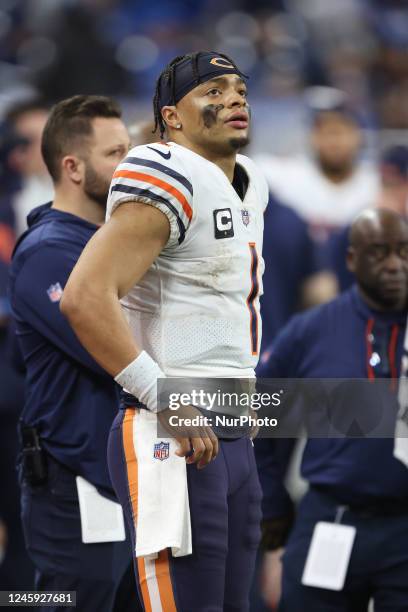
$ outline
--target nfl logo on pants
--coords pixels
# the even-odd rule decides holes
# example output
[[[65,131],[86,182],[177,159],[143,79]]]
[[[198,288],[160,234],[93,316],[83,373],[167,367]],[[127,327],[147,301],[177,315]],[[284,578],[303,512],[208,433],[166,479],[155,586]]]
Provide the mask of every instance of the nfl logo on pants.
[[[159,442],[161,443],[154,444],[154,458],[159,459],[161,462],[169,457],[169,442]]]

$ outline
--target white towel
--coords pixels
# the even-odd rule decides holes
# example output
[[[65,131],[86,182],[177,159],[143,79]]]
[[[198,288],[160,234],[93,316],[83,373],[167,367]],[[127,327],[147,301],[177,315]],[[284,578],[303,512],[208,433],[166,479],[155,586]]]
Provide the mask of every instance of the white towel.
[[[157,415],[146,410],[135,411],[133,422],[133,444],[137,460],[138,478],[138,491],[137,512],[135,517],[136,545],[136,557],[148,556],[171,547],[173,556],[177,557],[192,554],[192,546],[191,527],[185,458],[174,455],[179,446],[173,438],[161,439],[157,438]]]
[[[401,371],[398,397],[400,406],[396,424],[394,450],[394,456],[408,467],[408,325],[405,333],[403,353],[401,367]]]

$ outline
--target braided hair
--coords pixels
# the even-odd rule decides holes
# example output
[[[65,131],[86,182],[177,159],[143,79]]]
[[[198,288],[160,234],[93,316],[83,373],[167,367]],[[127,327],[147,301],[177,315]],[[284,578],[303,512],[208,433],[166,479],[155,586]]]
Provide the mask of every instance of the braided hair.
[[[153,133],[155,133],[159,127],[160,138],[162,139],[166,129],[166,125],[161,113],[160,101],[161,85],[162,81],[166,80],[169,84],[172,96],[172,101],[174,105],[176,105],[175,96],[175,87],[176,81],[175,76],[176,66],[188,58],[191,62],[193,75],[197,85],[201,82],[198,70],[198,60],[203,51],[177,56],[166,66],[160,74],[157,80],[153,99],[154,125]],[[236,68],[237,72],[240,73],[240,72],[234,61],[227,55],[219,52],[219,56],[223,58]]]

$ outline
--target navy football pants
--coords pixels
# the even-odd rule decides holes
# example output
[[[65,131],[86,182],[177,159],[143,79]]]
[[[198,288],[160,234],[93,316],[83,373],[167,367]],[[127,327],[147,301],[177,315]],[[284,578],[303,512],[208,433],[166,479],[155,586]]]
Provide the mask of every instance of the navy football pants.
[[[364,516],[351,511],[346,511],[342,520],[343,524],[355,526],[357,530],[344,589],[340,592],[303,586],[301,580],[307,554],[315,524],[319,521],[334,521],[338,503],[326,494],[311,489],[301,501],[295,526],[288,541],[283,558],[283,575],[282,596],[279,612],[366,612],[370,598],[374,599],[374,612],[408,612],[408,519],[406,515],[375,517]]]
[[[22,480],[22,520],[27,550],[36,568],[35,581],[35,589],[46,591],[76,591],[76,608],[62,606],[41,608],[48,612],[60,612],[74,609],[78,612],[135,612],[142,610],[134,603],[137,596],[131,571],[132,565],[129,540],[112,543],[83,544],[81,538],[81,529],[78,498],[75,477],[71,472],[48,456],[48,481],[44,485],[32,487]]]
[[[162,551],[156,560],[135,558],[135,572],[140,598],[147,612],[249,612],[249,594],[254,568],[256,553],[260,538],[261,493],[254,456],[252,442],[247,438],[228,441],[221,439],[218,457],[201,471],[194,465],[187,465],[187,472],[192,530],[193,554],[175,559],[168,550]],[[133,409],[129,409],[121,411],[113,423],[108,444],[108,461],[112,482],[125,513],[131,531],[133,550],[135,546],[135,534],[129,490],[135,485],[128,482],[128,465],[131,460],[126,454],[124,439],[132,424]]]

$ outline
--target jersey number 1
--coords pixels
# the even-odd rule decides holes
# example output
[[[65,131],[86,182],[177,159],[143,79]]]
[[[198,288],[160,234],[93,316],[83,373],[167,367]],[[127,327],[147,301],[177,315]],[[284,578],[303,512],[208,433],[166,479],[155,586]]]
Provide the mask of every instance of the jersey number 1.
[[[255,307],[254,302],[259,293],[258,270],[258,262],[259,260],[256,248],[256,243],[251,242],[248,243],[251,257],[251,266],[250,270],[251,282],[251,289],[246,301],[250,315],[250,329],[251,349],[252,355],[258,355],[258,314]]]

